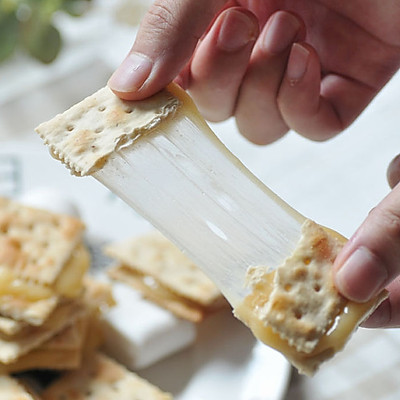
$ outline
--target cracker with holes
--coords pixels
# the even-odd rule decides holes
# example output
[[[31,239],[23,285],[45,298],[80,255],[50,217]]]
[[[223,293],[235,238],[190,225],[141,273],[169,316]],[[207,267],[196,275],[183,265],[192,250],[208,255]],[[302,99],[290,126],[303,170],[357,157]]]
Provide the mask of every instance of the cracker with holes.
[[[331,278],[332,271],[331,267],[336,256],[343,246],[343,242],[329,236],[319,225],[309,223],[303,230],[307,230],[307,235],[303,235],[294,253],[275,271],[274,288],[271,293],[268,304],[265,310],[265,321],[286,340],[299,351],[309,353],[314,350],[319,341],[332,325],[336,316],[341,312],[346,301],[337,291]]]
[[[7,296],[0,296],[0,314],[5,318],[11,319],[14,321],[13,328],[16,332],[20,331],[23,326],[27,324],[37,326],[42,325],[49,317],[59,304],[60,298],[57,296],[52,296],[44,299],[32,300],[15,296],[5,295]],[[0,332],[3,332],[2,329],[4,325],[0,325]]]
[[[0,198],[0,296],[9,296],[11,301],[13,297],[33,302],[58,296],[76,297],[80,292],[82,285],[82,279],[89,265],[89,256],[82,242],[84,226],[80,220],[69,216],[56,214],[43,210],[31,208],[5,198]]]
[[[313,375],[322,363],[341,350],[362,321],[387,297],[387,292],[383,291],[366,303],[354,303],[341,296],[334,286],[332,275],[332,264],[347,240],[337,233],[321,226],[307,219],[302,226],[302,237],[292,254],[272,273],[267,266],[250,267],[248,271],[247,282],[251,292],[235,310],[235,315],[249,326],[260,340],[283,353],[300,372],[307,375]]]
[[[86,359],[82,367],[78,370],[67,373],[48,387],[41,395],[44,400],[67,400],[112,399],[159,400],[172,400],[172,396],[140,377],[101,353],[98,353],[93,356]]]
[[[0,321],[2,330],[0,334],[0,373],[10,373],[19,372],[31,369],[69,369],[79,367],[83,353],[92,351],[101,344],[102,336],[100,327],[101,313],[107,308],[113,305],[113,301],[110,285],[102,282],[98,282],[91,278],[86,277],[81,295],[77,298],[71,299],[62,299],[54,310],[42,324],[36,326],[31,324],[2,317]]]
[[[153,96],[142,101],[125,101],[118,98],[108,87],[104,87],[63,113],[58,115],[51,120],[43,123],[36,128],[37,132],[49,147],[51,152],[54,157],[61,160],[75,175],[85,175],[90,174],[102,167],[111,153],[132,142],[139,136],[145,134],[167,116],[175,111],[180,105],[179,100],[166,90],[161,91]]]
[[[31,208],[5,198],[0,198],[0,265],[7,267],[19,278],[33,281],[45,285],[50,285],[54,284],[69,260],[76,246],[81,242],[84,225],[79,219],[70,216],[57,214],[43,210]]]
[[[86,278],[83,293],[79,298],[62,301],[48,318],[39,326],[34,326],[23,322],[18,330],[10,321],[3,320],[12,334],[7,336],[3,332],[0,338],[0,373],[11,373],[34,369],[70,369],[79,367],[83,354],[90,353],[100,346],[102,341],[101,320],[101,313],[107,308],[113,305],[113,301],[110,285],[102,282],[98,282],[91,278]]]
[[[109,245],[105,249],[105,253],[118,261],[118,265],[108,271],[111,278],[127,283],[142,292],[144,296],[173,312],[178,316],[198,323],[209,313],[228,304],[212,281],[189,259],[173,244],[157,231],[151,233]]]
[[[0,316],[35,325],[39,325],[43,323],[58,305],[59,299],[64,297],[71,298],[77,297],[82,289],[82,279],[90,264],[89,254],[82,241],[84,225],[79,219],[25,206],[9,199],[0,198]]]
[[[113,304],[111,289],[108,284],[98,282],[86,275],[90,262],[89,254],[83,242],[84,224],[79,219],[25,206],[9,199],[0,198],[0,373],[11,373],[24,371],[30,369],[66,369],[79,367],[83,354],[87,351],[92,351],[101,344],[100,320],[102,311]],[[90,338],[91,343],[86,342]]]

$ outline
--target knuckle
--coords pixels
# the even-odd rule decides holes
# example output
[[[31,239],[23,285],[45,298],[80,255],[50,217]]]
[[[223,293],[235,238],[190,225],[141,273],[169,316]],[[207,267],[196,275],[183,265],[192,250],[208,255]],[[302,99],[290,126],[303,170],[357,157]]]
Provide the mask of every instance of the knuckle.
[[[385,208],[376,207],[371,210],[369,214],[370,218],[377,222],[381,226],[385,229],[384,230],[390,237],[400,239],[400,214],[393,210]]]
[[[175,16],[175,14],[172,8],[174,6],[164,4],[160,1],[156,1],[153,6],[149,8],[146,18],[147,26],[148,24],[149,29],[153,29],[157,31],[164,31],[174,29],[176,29],[177,22]]]
[[[174,2],[174,0],[164,1],[160,0],[156,0],[146,13],[141,25],[141,33],[151,45],[158,41],[168,47],[164,49],[170,52],[185,38],[185,43],[196,43],[201,35],[201,33],[197,33],[193,26],[192,19],[186,16],[187,11],[184,7],[180,8],[179,2]]]

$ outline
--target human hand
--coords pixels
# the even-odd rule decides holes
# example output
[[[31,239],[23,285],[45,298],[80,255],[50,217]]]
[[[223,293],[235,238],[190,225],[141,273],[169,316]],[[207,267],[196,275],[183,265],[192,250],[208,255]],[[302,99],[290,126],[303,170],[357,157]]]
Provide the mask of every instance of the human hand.
[[[363,324],[363,326],[372,328],[381,327],[400,327],[400,183],[400,156],[397,156],[390,165],[388,171],[388,182],[393,189],[379,205],[371,211],[362,225],[348,242],[335,261],[334,274],[336,285],[341,293],[354,301],[363,302],[370,299],[385,287],[389,292],[389,296]]]
[[[399,0],[387,0],[384,6],[377,1],[354,0],[350,2],[338,0],[289,0],[283,3],[277,0],[252,1],[248,0],[156,0],[143,20],[131,52],[110,80],[109,85],[122,98],[139,99],[152,95],[175,79],[189,91],[203,115],[211,121],[221,121],[233,115],[241,132],[254,143],[264,144],[274,141],[292,129],[311,139],[324,140],[343,130],[356,118],[397,70],[400,62],[400,13]]]
[[[361,0],[346,2],[338,0],[289,0],[283,3],[276,0],[253,1],[249,0],[228,1],[224,0],[156,0],[140,27],[136,40],[129,55],[110,80],[109,85],[121,98],[140,99],[152,95],[174,79],[190,92],[201,112],[211,121],[220,121],[234,115],[241,132],[255,143],[264,144],[274,141],[292,129],[313,140],[324,140],[346,128],[363,110],[397,70],[400,64],[400,0],[387,0],[384,7],[378,2]],[[386,285],[391,295],[368,320],[366,326],[400,326],[400,280],[394,280],[400,273],[400,184],[372,211],[364,223],[347,244],[335,263],[335,281],[340,291],[353,300],[364,301]],[[400,167],[394,162],[390,170],[391,186],[398,181]]]

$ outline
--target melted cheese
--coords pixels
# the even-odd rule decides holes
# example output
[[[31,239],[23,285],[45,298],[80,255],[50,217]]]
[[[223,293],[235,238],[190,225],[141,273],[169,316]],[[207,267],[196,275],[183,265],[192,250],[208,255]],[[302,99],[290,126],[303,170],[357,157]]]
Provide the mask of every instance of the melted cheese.
[[[254,287],[253,293],[246,297],[244,301],[235,310],[235,315],[250,328],[253,333],[260,341],[282,353],[300,372],[311,376],[316,370],[320,363],[332,357],[334,354],[342,349],[354,331],[358,326],[383,299],[387,297],[386,292],[382,292],[379,296],[366,303],[357,303],[348,301],[341,313],[337,317],[332,327],[322,338],[315,349],[310,353],[297,352],[295,348],[290,346],[286,340],[282,339],[278,333],[274,332],[272,328],[259,319],[256,311],[258,307],[262,307],[267,301],[272,290],[272,284],[275,272],[271,272],[265,280]]]
[[[17,278],[12,271],[8,268],[4,267],[0,267],[0,296],[5,296],[7,295],[19,297],[32,301],[40,300],[51,297],[53,294],[53,290],[50,288],[40,284],[32,282]]]
[[[266,306],[273,295],[273,291],[277,284],[276,274],[277,270],[269,273],[264,269],[257,269],[256,279],[251,279],[253,268],[249,268],[248,277],[252,291],[234,310],[235,315],[250,328],[253,333],[259,340],[282,353],[300,372],[310,376],[314,374],[322,362],[332,357],[336,353],[341,350],[362,321],[387,297],[387,292],[383,291],[377,296],[368,302],[364,303],[357,303],[344,299],[339,303],[332,320],[326,325],[326,329],[313,348],[308,351],[297,348],[285,338],[284,334],[277,328],[272,328],[265,318]],[[311,247],[307,249],[308,242],[301,247],[301,240],[292,255],[296,263],[286,264],[292,269],[297,269],[295,254],[299,260],[304,260],[305,254],[312,250],[315,257],[320,248],[311,242]],[[324,247],[322,262],[329,261],[330,265],[340,248],[334,248]],[[346,239],[333,230],[323,227],[324,231],[332,238],[340,243],[345,243]],[[303,236],[312,233],[313,224],[304,224],[303,229]],[[294,331],[293,335],[301,336],[303,331]],[[290,302],[286,302],[285,307],[295,306]],[[305,263],[309,266],[311,261]],[[290,324],[286,318],[286,323]]]
[[[54,287],[54,291],[58,294],[67,297],[75,297],[79,295],[82,289],[82,284],[83,278],[90,265],[90,256],[88,251],[84,245],[80,244],[73,253],[68,263],[63,270],[56,281]]]
[[[61,295],[67,297],[76,297],[80,292],[82,288],[82,279],[90,264],[90,256],[83,244],[79,244],[66,264],[54,285],[51,287],[35,282],[20,279],[15,275],[13,271],[8,268],[0,266],[0,296],[13,296],[22,298],[31,301],[36,301],[49,298],[55,295]]]

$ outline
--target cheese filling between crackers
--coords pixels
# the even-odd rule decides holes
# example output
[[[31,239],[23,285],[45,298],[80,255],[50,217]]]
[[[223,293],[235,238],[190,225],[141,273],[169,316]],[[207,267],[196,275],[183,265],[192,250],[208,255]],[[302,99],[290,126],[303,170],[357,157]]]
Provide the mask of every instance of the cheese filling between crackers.
[[[345,243],[345,239],[335,232],[326,229],[307,219],[303,226],[302,236],[297,247],[291,256],[272,273],[267,267],[249,267],[247,281],[252,291],[235,310],[235,315],[247,325],[258,339],[279,351],[302,373],[312,376],[322,362],[330,358],[338,351],[342,349],[351,335],[358,326],[383,300],[387,294],[383,292],[367,303],[355,303],[347,300],[338,293],[333,284],[331,268],[335,258]]]
[[[131,144],[140,137],[152,131],[155,127],[181,107],[180,100],[167,90],[163,90],[147,99],[139,101],[125,101],[118,98],[108,87],[104,87],[63,113],[56,116],[50,121],[43,123],[36,128],[37,132],[48,146],[53,157],[62,161],[71,171],[75,175],[82,176],[90,174],[103,167],[110,154]]]
[[[50,286],[30,280],[22,279],[8,267],[0,266],[0,296],[17,296],[25,299],[29,301],[37,301],[49,298],[55,295],[61,295],[67,297],[76,297],[81,290],[83,277],[89,267],[90,261],[90,257],[88,252],[84,245],[81,243],[78,244],[63,268],[53,285]]]
[[[155,231],[150,233],[110,244],[105,249],[106,254],[117,261],[117,265],[108,270],[108,274],[112,279],[126,283],[139,291],[148,299],[169,310],[179,317],[195,322],[199,322],[208,314],[227,305],[219,290],[211,280],[186,256],[171,242],[159,232]]]

